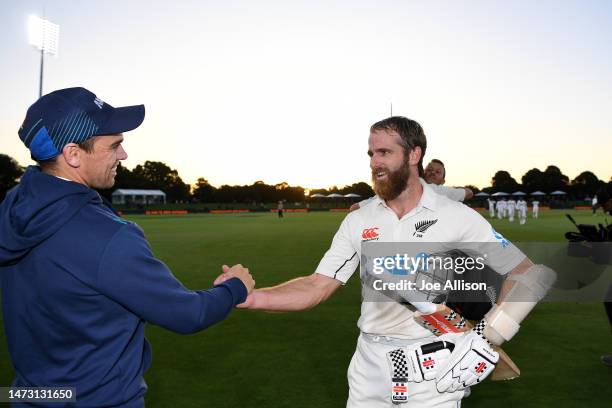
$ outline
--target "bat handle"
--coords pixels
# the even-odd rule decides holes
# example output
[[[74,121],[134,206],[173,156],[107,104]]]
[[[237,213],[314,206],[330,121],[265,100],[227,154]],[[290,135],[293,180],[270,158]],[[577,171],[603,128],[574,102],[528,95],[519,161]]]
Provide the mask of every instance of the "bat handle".
[[[424,354],[428,354],[444,349],[449,349],[452,353],[453,349],[454,351],[455,345],[449,342],[443,341],[437,341],[435,342],[429,343],[422,346],[421,347],[422,353]]]

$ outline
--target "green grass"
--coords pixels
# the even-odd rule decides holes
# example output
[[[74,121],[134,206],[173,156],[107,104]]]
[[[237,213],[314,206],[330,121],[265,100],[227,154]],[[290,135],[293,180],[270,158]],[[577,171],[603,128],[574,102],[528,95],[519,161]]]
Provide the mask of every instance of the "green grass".
[[[356,275],[325,303],[312,310],[298,313],[270,313],[238,310],[222,323],[198,334],[181,336],[151,325],[147,326],[147,336],[153,346],[153,363],[146,375],[149,391],[146,398],[148,407],[343,407],[347,396],[346,370],[355,346],[360,302],[360,286]],[[329,244],[344,214],[332,213],[288,214],[282,221],[273,214],[239,215],[131,216],[145,231],[155,253],[188,288],[208,288],[224,264],[242,263],[250,268],[260,287],[276,284],[293,277],[312,273]],[[536,308],[519,333],[505,348],[522,370],[522,377],[506,382],[486,382],[473,388],[473,395],[463,402],[465,407],[608,407],[612,398],[612,370],[599,363],[600,354],[612,352],[612,338],[602,305],[593,303],[543,303]],[[563,232],[574,229],[563,215],[566,211],[543,211],[539,220],[528,219],[527,225],[493,220],[494,227],[508,238],[517,241],[563,241]],[[4,338],[0,331],[0,385],[9,385],[13,375]],[[577,221],[587,223],[604,220],[602,216],[592,217],[589,212],[571,211]]]

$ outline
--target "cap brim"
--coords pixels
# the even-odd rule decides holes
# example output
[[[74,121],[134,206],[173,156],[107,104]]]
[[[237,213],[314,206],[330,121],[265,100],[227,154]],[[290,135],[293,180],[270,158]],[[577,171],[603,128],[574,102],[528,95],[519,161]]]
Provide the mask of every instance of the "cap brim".
[[[145,109],[144,105],[131,106],[114,108],[114,112],[104,125],[100,127],[96,133],[96,135],[104,135],[121,133],[130,131],[137,128],[143,122],[145,115]]]

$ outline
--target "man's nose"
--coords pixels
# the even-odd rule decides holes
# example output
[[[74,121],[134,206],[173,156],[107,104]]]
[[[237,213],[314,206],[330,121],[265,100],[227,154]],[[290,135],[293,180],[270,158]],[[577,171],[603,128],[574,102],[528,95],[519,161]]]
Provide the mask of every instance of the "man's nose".
[[[118,160],[125,160],[128,158],[128,154],[127,153],[121,144],[119,147],[118,158]]]

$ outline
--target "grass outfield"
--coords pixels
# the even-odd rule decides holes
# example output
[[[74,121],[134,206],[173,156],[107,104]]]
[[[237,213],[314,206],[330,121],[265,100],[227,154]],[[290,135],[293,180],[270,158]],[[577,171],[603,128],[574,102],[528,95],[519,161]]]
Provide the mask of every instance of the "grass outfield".
[[[153,363],[146,375],[149,391],[146,398],[148,407],[343,407],[347,396],[346,370],[355,346],[360,300],[360,285],[356,276],[325,303],[310,311],[297,313],[268,313],[239,310],[219,325],[194,335],[181,336],[151,325],[146,330],[153,349]],[[208,288],[224,264],[243,263],[251,269],[259,287],[272,285],[296,276],[312,274],[344,215],[340,213],[311,213],[307,214],[287,214],[282,221],[275,214],[213,215],[130,217],[144,229],[156,255],[169,265],[175,275],[189,288]],[[600,354],[612,352],[612,336],[601,304],[545,303],[538,306],[515,339],[504,348],[522,370],[521,378],[506,382],[486,382],[473,388],[473,394],[462,403],[467,407],[609,407],[612,400],[612,370],[599,362]],[[493,220],[494,227],[512,241],[562,241],[564,232],[574,228],[563,215],[566,211],[543,211],[539,220],[528,219],[527,225]],[[13,376],[3,332],[0,332],[0,386],[10,384]],[[603,222],[603,216],[592,217],[588,211],[572,211],[578,223]]]

